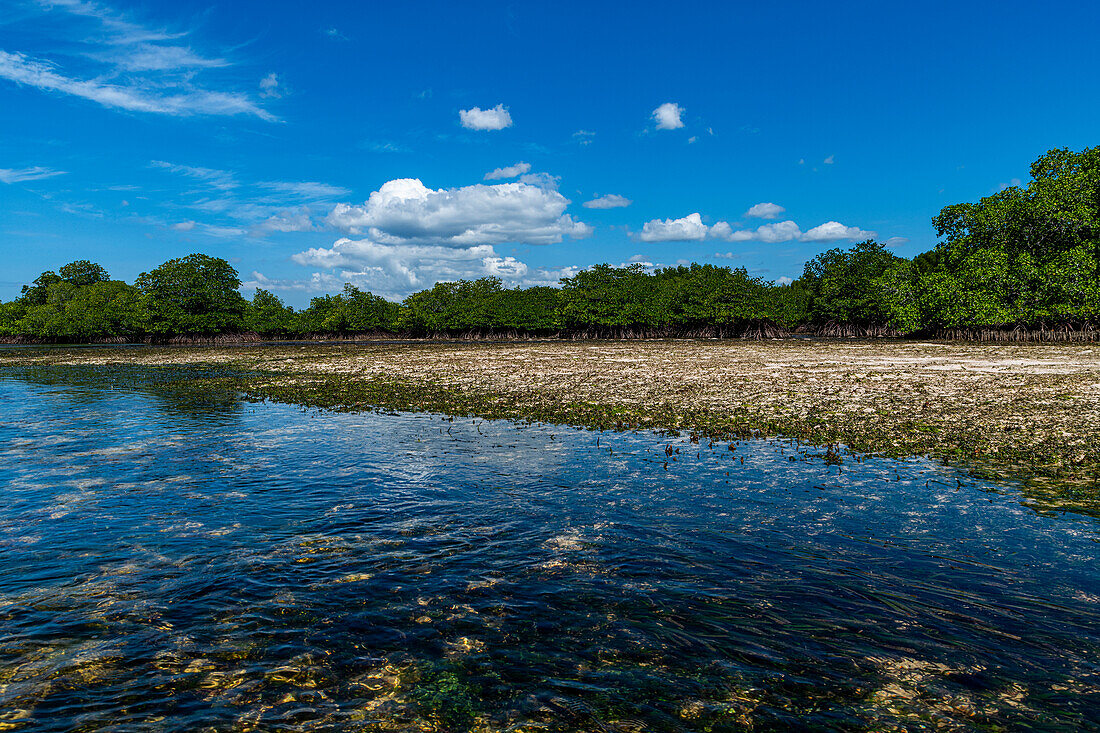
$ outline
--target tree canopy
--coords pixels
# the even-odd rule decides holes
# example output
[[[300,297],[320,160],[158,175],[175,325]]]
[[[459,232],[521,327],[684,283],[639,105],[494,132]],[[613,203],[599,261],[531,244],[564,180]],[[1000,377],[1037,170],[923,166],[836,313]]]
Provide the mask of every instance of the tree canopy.
[[[412,335],[496,331],[545,335],[561,331],[693,333],[712,329],[725,334],[769,323],[785,328],[827,329],[840,324],[858,332],[932,333],[940,329],[1095,327],[1100,319],[1100,146],[1082,151],[1051,150],[1032,163],[1030,182],[969,203],[946,206],[931,221],[941,242],[909,261],[872,240],[823,252],[807,262],[799,280],[779,285],[751,275],[744,269],[702,264],[651,269],[637,264],[620,267],[600,263],[561,280],[558,287],[505,288],[500,279],[491,277],[441,282],[395,303],[347,283],[340,293],[314,297],[306,309],[297,312],[268,290],[257,289],[249,302],[240,294],[240,276],[227,261],[198,253],[172,260],[140,275],[134,285],[111,279],[101,265],[82,259],[41,274],[13,301],[0,304],[0,335],[48,339],[136,338],[249,331],[278,338],[315,333],[405,332]]]

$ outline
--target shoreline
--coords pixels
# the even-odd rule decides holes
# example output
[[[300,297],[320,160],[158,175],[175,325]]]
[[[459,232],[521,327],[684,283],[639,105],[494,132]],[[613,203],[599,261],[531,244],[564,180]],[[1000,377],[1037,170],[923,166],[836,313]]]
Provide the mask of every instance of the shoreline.
[[[54,347],[103,346],[215,346],[305,344],[467,342],[506,343],[680,340],[722,340],[745,341],[780,340],[894,340],[902,342],[943,341],[982,344],[1100,344],[1100,329],[1087,325],[1080,327],[1065,325],[1048,328],[1003,327],[957,328],[904,332],[889,328],[852,326],[848,324],[805,325],[790,329],[771,323],[760,323],[739,327],[633,327],[562,329],[535,331],[490,328],[459,331],[422,332],[376,329],[367,331],[288,333],[281,336],[253,332],[187,333],[166,337],[147,334],[136,339],[123,336],[95,337],[74,341],[41,338],[19,335],[0,335],[0,346]]]
[[[995,344],[905,341],[792,339],[773,341],[625,341],[290,343],[208,347],[85,347],[0,350],[0,375],[12,367],[47,367],[61,373],[65,367],[189,367],[193,373],[183,381],[198,390],[234,390],[253,400],[270,400],[323,409],[432,411],[458,416],[558,423],[593,429],[670,431],[716,440],[778,437],[818,446],[843,445],[858,454],[894,457],[923,456],[968,470],[979,477],[1023,481],[1029,491],[1062,506],[1100,503],[1100,350],[1085,344]]]

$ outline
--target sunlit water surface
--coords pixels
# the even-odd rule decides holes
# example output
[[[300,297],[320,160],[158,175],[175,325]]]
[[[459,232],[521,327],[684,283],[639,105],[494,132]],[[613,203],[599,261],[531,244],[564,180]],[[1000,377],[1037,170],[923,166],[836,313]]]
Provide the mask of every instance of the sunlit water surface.
[[[0,381],[0,729],[33,730],[641,730],[1023,728],[1076,730],[1100,727],[1100,521],[1082,516],[1044,514],[1025,507],[1014,489],[982,483],[928,462],[846,459],[839,467],[776,442],[702,445],[652,434],[612,434],[415,415],[319,414],[279,405],[181,403],[152,392]]]

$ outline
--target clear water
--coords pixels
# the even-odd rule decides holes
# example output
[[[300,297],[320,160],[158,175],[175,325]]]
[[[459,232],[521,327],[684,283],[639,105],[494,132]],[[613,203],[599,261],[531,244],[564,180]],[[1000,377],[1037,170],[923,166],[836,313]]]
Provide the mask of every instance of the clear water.
[[[877,460],[830,465],[776,442],[704,445],[647,434],[613,434],[416,415],[317,414],[282,405],[182,402],[154,391],[34,383],[0,378],[0,730],[573,730],[1000,729],[1100,729],[1100,521],[1083,516],[1044,514],[1025,507],[1012,488],[981,483],[929,462]]]

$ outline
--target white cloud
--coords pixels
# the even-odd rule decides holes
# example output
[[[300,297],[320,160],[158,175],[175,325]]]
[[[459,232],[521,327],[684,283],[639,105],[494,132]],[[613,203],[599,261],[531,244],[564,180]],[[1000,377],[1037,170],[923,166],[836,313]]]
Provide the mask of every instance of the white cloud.
[[[652,113],[652,117],[656,124],[656,128],[660,130],[669,130],[678,129],[684,127],[682,120],[682,116],[685,110],[676,103],[666,102],[657,107]]]
[[[778,216],[786,211],[784,207],[778,205],[770,202],[762,202],[754,205],[745,212],[744,216],[767,219],[776,219]]]
[[[595,209],[608,209],[625,207],[630,206],[633,202],[629,199],[623,196],[615,194],[606,194],[585,202],[581,205],[586,208]]]
[[[239,227],[202,224],[199,229],[209,236],[220,238],[235,238],[242,237],[248,234],[248,230]]]
[[[256,237],[271,232],[297,232],[314,231],[319,228],[312,220],[309,207],[302,206],[297,209],[281,211],[271,216],[259,224],[251,233]]]
[[[468,110],[460,110],[460,121],[463,127],[472,130],[499,130],[510,127],[513,123],[509,111],[501,103],[492,108],[483,110],[478,107],[474,107]]]
[[[330,248],[315,248],[293,255],[293,261],[307,267],[316,267],[326,271],[314,273],[305,289],[312,285],[319,290],[333,290],[348,282],[393,300],[399,300],[409,293],[430,287],[438,282],[491,276],[500,277],[508,286],[556,285],[562,277],[571,277],[579,270],[573,266],[557,269],[534,268],[513,257],[498,255],[493,246],[484,244],[458,248],[438,245],[382,244],[373,241],[341,238]]]
[[[259,84],[261,91],[259,96],[267,98],[281,98],[284,94],[284,89],[281,84],[276,73],[273,72],[262,78]]]
[[[834,164],[835,160],[835,155],[830,155],[825,158],[823,162],[827,165],[831,165]]]
[[[113,64],[126,71],[132,72],[151,71],[161,72],[175,70],[225,67],[230,63],[223,59],[202,57],[187,47],[175,46],[159,46],[143,43],[126,49],[124,53],[112,48],[109,53],[102,53],[95,56],[100,61]]]
[[[29,181],[40,180],[60,175],[64,175],[66,171],[58,171],[43,167],[36,166],[34,167],[19,169],[8,169],[0,168],[0,182],[7,184],[11,184]]]
[[[265,181],[256,185],[282,193],[292,195],[303,199],[316,201],[345,196],[351,193],[349,189],[319,182],[307,181]]]
[[[38,4],[46,10],[60,9],[75,15],[97,20],[106,34],[106,42],[116,45],[126,45],[161,42],[175,40],[184,37],[187,33],[171,33],[165,30],[152,29],[130,20],[121,14],[91,0],[39,0]]]
[[[518,182],[524,184],[535,186],[557,192],[561,177],[543,172],[539,173],[531,173],[525,174],[519,177]]]
[[[165,114],[175,116],[210,115],[252,115],[265,120],[275,120],[274,116],[254,104],[245,95],[196,89],[181,89],[175,93],[165,92],[154,86],[147,87],[114,85],[97,78],[89,80],[78,80],[61,75],[48,63],[29,59],[23,55],[0,51],[0,76],[16,83],[49,91],[54,91],[91,100],[104,106],[132,111]]]
[[[317,231],[322,228],[313,217],[310,206],[329,208],[334,201],[350,193],[350,189],[316,181],[279,181],[241,182],[232,171],[177,164],[163,161],[152,161],[151,166],[194,180],[200,184],[196,189],[180,192],[181,201],[173,204],[204,213],[215,221],[185,223],[189,226],[172,225],[178,230],[187,231],[194,230],[218,236],[235,236],[243,232],[257,238],[273,232]]]
[[[708,235],[712,238],[723,239],[729,240],[733,232],[731,225],[727,222],[723,221],[719,221],[709,229]]]
[[[520,162],[513,165],[495,169],[484,176],[484,180],[495,180],[509,178],[513,178],[527,173],[531,170],[531,165],[525,162]]]
[[[802,236],[801,230],[795,222],[789,220],[763,225],[754,230],[741,230],[732,232],[725,238],[731,241],[758,241],[766,243],[775,243],[796,240]]]
[[[159,160],[154,160],[149,163],[153,167],[163,169],[179,175],[198,180],[214,188],[221,190],[230,190],[238,187],[238,183],[233,172],[217,169],[181,165]]]
[[[595,132],[581,129],[573,133],[572,137],[581,145],[590,145],[596,134]]]
[[[190,220],[176,223],[172,225],[172,229],[177,231],[188,232],[193,230],[196,226],[196,222]]]
[[[872,231],[863,230],[857,227],[847,226],[835,221],[829,221],[811,229],[802,235],[802,241],[819,242],[824,242],[844,240],[855,241],[869,239],[875,237],[876,233]]]
[[[655,219],[644,223],[642,232],[636,235],[637,239],[644,242],[698,241],[705,239],[708,233],[708,228],[702,221],[699,213],[694,213],[679,219]]]
[[[203,88],[198,79],[203,70],[232,65],[225,59],[205,56],[178,41],[190,34],[147,27],[118,12],[90,0],[41,0],[36,4],[27,4],[47,16],[63,12],[73,17],[63,26],[47,26],[54,48],[67,55],[69,67],[78,66],[76,71],[64,71],[50,60],[30,58],[24,54],[0,51],[0,77],[22,85],[90,100],[109,108],[177,116],[206,115],[250,115],[266,120],[276,119],[243,93]]]
[[[337,204],[325,220],[333,227],[351,234],[367,233],[372,241],[385,245],[417,244],[462,248],[477,245],[511,242],[530,244],[548,244],[560,242],[564,236],[581,238],[592,234],[592,228],[564,213],[570,201],[549,186],[520,182],[489,185],[479,184],[459,188],[435,190],[428,188],[418,179],[397,179],[386,183],[362,205]]]
[[[777,278],[775,282],[776,284],[781,286],[785,285],[789,285],[794,281],[791,277],[786,276],[782,276]]]
[[[712,236],[730,241],[756,241],[766,243],[777,243],[793,241],[816,242],[824,242],[844,240],[856,241],[875,237],[877,233],[855,227],[847,226],[835,221],[826,222],[803,233],[794,221],[787,220],[763,225],[753,230],[732,230],[720,229],[721,222],[712,228]]]
[[[910,241],[908,238],[900,236],[896,236],[887,239],[883,244],[889,248],[893,248],[901,246],[908,243]]]

